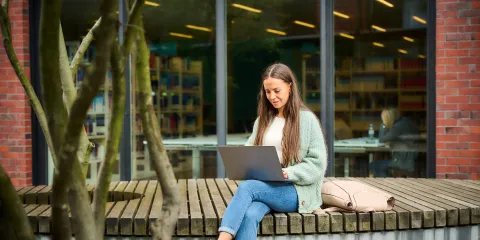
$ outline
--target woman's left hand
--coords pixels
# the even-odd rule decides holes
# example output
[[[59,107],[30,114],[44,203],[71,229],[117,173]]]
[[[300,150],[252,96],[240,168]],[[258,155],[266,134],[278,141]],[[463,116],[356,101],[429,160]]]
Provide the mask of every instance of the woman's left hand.
[[[284,178],[287,179],[288,179],[288,174],[286,170],[282,170]]]

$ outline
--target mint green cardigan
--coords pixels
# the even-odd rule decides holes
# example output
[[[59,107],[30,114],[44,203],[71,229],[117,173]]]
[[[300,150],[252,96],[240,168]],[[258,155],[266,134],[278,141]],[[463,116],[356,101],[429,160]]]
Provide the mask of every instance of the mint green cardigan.
[[[297,191],[299,205],[298,210],[299,213],[312,213],[314,209],[318,209],[322,204],[321,189],[327,165],[327,151],[321,127],[317,117],[311,111],[305,110],[300,110],[300,137],[301,145],[299,155],[301,162],[295,164],[293,160],[291,164],[286,168],[283,169],[287,171],[288,177],[294,184]],[[258,125],[258,117],[254,125],[252,134],[245,145],[248,146],[252,146],[256,137]]]

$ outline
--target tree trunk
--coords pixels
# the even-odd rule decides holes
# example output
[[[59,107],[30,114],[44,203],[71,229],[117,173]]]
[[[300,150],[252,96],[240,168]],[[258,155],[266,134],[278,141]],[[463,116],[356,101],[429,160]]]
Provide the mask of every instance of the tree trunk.
[[[20,240],[33,240],[34,238],[33,232],[19,197],[18,196],[14,187],[11,182],[2,165],[0,165],[0,231],[2,239]]]
[[[144,134],[146,138],[151,161],[155,169],[158,181],[160,184],[163,194],[163,203],[160,216],[151,227],[154,239],[171,239],[174,231],[178,216],[179,208],[179,193],[176,179],[174,174],[164,146],[162,140],[159,124],[153,108],[151,93],[152,91],[151,87],[149,63],[149,51],[147,47],[144,32],[139,32],[137,40],[137,45],[138,53],[136,67],[136,81],[138,92],[140,111],[140,116]],[[143,18],[140,19],[139,24],[143,30]]]

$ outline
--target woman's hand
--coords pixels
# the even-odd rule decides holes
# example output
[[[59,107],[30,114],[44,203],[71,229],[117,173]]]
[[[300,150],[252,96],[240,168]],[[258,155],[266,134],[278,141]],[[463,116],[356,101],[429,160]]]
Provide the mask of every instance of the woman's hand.
[[[282,170],[284,178],[287,179],[288,179],[288,174],[286,170]]]

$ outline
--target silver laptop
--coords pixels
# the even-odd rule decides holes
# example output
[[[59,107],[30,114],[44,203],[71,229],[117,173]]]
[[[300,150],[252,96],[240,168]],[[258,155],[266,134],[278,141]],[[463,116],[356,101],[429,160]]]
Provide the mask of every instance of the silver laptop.
[[[274,146],[219,146],[218,148],[226,170],[227,177],[232,180],[247,180],[252,179],[264,181],[276,181],[289,182],[289,180],[284,179],[280,162]]]

